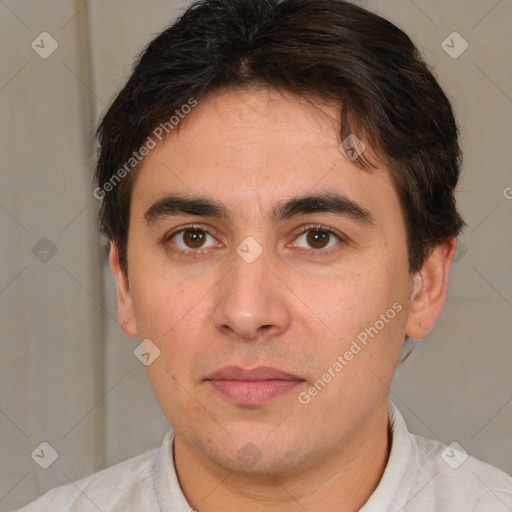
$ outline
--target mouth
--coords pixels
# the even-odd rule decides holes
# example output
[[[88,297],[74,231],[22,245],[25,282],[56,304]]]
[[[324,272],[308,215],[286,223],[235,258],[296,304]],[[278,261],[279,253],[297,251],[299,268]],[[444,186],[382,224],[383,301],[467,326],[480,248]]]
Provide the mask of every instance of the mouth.
[[[212,388],[218,393],[238,405],[255,406],[263,405],[305,383],[305,379],[276,368],[268,367],[260,367],[248,370],[233,366],[228,366],[217,371],[205,379]]]

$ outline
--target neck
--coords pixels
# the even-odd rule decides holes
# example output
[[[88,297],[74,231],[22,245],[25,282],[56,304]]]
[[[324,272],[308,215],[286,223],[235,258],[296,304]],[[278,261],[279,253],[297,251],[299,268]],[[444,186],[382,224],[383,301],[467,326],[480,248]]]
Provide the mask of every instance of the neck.
[[[198,512],[212,512],[220,510],[224,512],[264,512],[278,508],[284,512],[311,510],[322,510],[326,512],[356,512],[363,506],[376,488],[383,474],[388,460],[391,441],[388,429],[387,401],[384,401],[367,423],[346,442],[319,462],[304,469],[285,473],[260,475],[235,473],[217,465],[201,451],[189,444],[182,436],[176,435],[174,447],[175,465],[181,487],[188,502]]]

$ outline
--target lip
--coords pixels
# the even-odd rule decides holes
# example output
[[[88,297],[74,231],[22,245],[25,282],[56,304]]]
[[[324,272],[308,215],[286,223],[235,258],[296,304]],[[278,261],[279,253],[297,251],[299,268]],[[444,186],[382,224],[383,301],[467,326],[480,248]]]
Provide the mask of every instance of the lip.
[[[208,380],[226,380],[249,381],[280,380],[305,380],[300,377],[273,367],[263,366],[251,369],[244,369],[237,366],[228,366],[218,370],[205,379]]]
[[[254,406],[263,405],[283,394],[289,392],[305,382],[305,380],[297,376],[279,369],[271,367],[260,367],[252,369],[245,369],[234,366],[231,366],[220,369],[205,379],[213,388],[216,391],[233,402],[239,405],[250,405]]]

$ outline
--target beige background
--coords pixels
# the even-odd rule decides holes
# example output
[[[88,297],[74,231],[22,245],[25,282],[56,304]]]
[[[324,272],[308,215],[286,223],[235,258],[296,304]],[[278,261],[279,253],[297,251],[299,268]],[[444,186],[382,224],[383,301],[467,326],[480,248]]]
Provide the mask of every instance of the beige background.
[[[144,368],[132,354],[137,342],[124,336],[117,325],[114,282],[106,263],[104,242],[98,234],[91,178],[95,151],[92,141],[98,117],[128,76],[135,55],[189,3],[169,0],[41,1],[4,0],[0,2],[1,67],[0,72],[1,146],[0,199],[1,264],[0,269],[0,317],[2,348],[0,363],[0,511],[23,505],[54,486],[65,484],[159,445],[168,427],[147,383]],[[465,161],[458,196],[460,208],[469,226],[461,238],[464,247],[452,269],[449,296],[440,321],[397,374],[391,394],[413,432],[448,443],[456,440],[470,453],[511,473],[512,376],[512,266],[510,262],[512,203],[503,193],[512,183],[512,83],[511,49],[512,2],[508,0],[370,0],[359,3],[380,13],[404,29],[414,39],[453,102],[462,132]],[[44,440],[58,451],[58,459],[47,470],[37,466],[30,454]],[[31,47],[31,42],[46,30],[60,45],[48,59],[42,59]],[[455,30],[470,44],[466,52],[453,60],[440,45]]]

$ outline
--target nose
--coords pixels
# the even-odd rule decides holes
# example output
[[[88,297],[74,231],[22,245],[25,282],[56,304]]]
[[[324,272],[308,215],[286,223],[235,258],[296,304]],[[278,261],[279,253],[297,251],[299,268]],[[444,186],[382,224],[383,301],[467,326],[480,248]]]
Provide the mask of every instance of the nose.
[[[226,335],[234,339],[248,341],[273,337],[285,331],[289,327],[291,316],[288,304],[290,293],[276,265],[272,265],[264,251],[256,260],[249,263],[237,254],[233,254],[230,271],[224,280],[216,288],[216,301],[213,314],[214,326]]]

